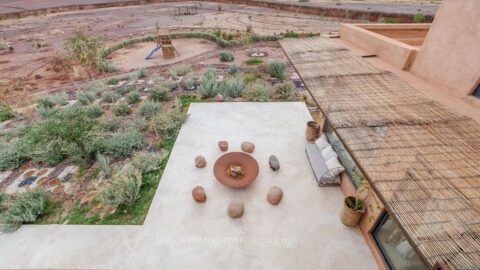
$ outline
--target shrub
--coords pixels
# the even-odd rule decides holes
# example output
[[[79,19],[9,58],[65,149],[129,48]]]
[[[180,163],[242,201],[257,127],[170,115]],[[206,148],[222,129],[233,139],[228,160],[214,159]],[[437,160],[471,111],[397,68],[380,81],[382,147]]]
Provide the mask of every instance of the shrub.
[[[108,80],[107,83],[109,85],[114,85],[118,84],[119,80],[118,78],[112,78]]]
[[[425,14],[421,13],[422,12],[418,12],[416,13],[415,13],[413,17],[413,21],[416,23],[421,23],[425,22],[426,18]]]
[[[124,96],[126,94],[136,90],[136,88],[132,85],[127,85],[125,86],[124,86],[118,89],[117,92],[119,94],[122,96]]]
[[[109,61],[102,59],[103,60],[99,60],[96,65],[97,69],[104,72],[111,73],[117,71],[117,69],[114,64],[110,61]]]
[[[129,104],[133,104],[137,103],[141,100],[141,96],[139,92],[135,90],[135,91],[129,93],[127,97],[127,100]]]
[[[96,92],[88,90],[83,90],[85,91],[78,91],[76,96],[77,96],[78,103],[79,102],[83,105],[87,105],[92,103],[96,100],[97,94]]]
[[[159,112],[161,111],[161,104],[154,101],[146,101],[142,103],[139,108],[139,112],[141,116],[147,119],[149,119]]]
[[[203,74],[200,89],[200,93],[203,99],[204,98],[211,98],[218,94],[219,90],[219,86],[217,82],[217,74],[215,69],[209,69]]]
[[[113,104],[112,110],[114,114],[114,115],[119,116],[125,116],[131,113],[131,108],[124,102],[117,102],[114,106]]]
[[[292,99],[293,97],[293,88],[290,84],[284,83],[280,84],[278,84],[275,88],[275,98],[280,100],[284,100],[287,101]]]
[[[109,165],[109,160],[103,155],[97,152],[96,159],[103,175],[104,176],[108,178],[111,176],[111,169]]]
[[[288,38],[298,38],[299,36],[299,34],[293,31],[289,31],[287,30],[284,34],[283,32],[283,37]]]
[[[2,104],[4,103],[0,102],[0,122],[2,122],[10,119],[15,117],[15,115],[13,111],[10,106],[6,105],[8,104]]]
[[[48,198],[46,191],[40,188],[36,188],[17,195],[12,201],[10,205],[0,216],[0,231],[5,233],[12,232],[19,228],[23,223],[30,223],[35,221],[39,216],[43,214]]]
[[[103,44],[102,39],[99,37],[89,36],[81,32],[75,32],[73,35],[67,38],[64,45],[67,51],[71,57],[83,66],[87,67],[87,68],[96,66],[98,59],[99,52]]]
[[[224,86],[224,93],[226,97],[235,98],[239,97],[241,94],[245,87],[245,83],[243,79],[234,77],[226,80],[225,79]]]
[[[106,143],[106,153],[110,156],[114,158],[127,157],[131,155],[134,151],[142,148],[144,144],[144,140],[143,136],[140,132],[133,130],[127,130],[127,131],[120,133],[115,134],[112,138],[108,139]]]
[[[90,129],[94,126],[95,121],[88,116],[87,108],[80,106],[69,106],[64,109],[53,111],[45,120],[33,124],[23,129],[22,134],[17,142],[15,143],[16,151],[20,156],[20,158],[31,158],[35,162],[43,162],[49,164],[56,164],[68,158],[75,162],[81,164],[92,157],[92,153],[86,152],[86,145],[90,139],[89,134]]]
[[[97,104],[93,104],[86,107],[86,110],[88,117],[93,118],[97,118],[101,116],[103,112],[101,106]]]
[[[184,87],[187,89],[192,89],[194,87],[195,83],[195,81],[193,77],[189,77],[185,79],[184,82]]]
[[[169,71],[173,72],[171,71],[175,72],[175,74],[179,76],[183,76],[187,74],[187,73],[191,71],[191,67],[188,65],[179,65],[174,67]]]
[[[161,151],[157,152],[137,152],[132,159],[132,163],[134,167],[138,169],[140,172],[145,173],[157,170],[160,168],[161,164],[164,159],[168,154],[168,151],[162,149]]]
[[[68,94],[64,92],[62,92],[53,96],[53,100],[56,104],[61,105],[63,106],[68,104]]]
[[[284,61],[278,60],[272,60],[268,62],[266,69],[267,73],[268,73],[273,77],[280,78],[278,79],[283,79],[284,77],[284,72],[286,67],[286,63]]]
[[[111,132],[116,131],[119,127],[121,123],[121,119],[117,117],[108,117],[99,122],[98,127],[102,130],[107,132]]]
[[[169,91],[166,89],[162,87],[154,87],[150,89],[150,94],[149,96],[150,100],[157,102],[162,102],[170,100],[171,97]]]
[[[172,80],[177,80],[178,79],[178,75],[176,71],[174,70],[170,70],[170,73]]]
[[[56,103],[51,96],[43,96],[38,98],[37,97],[36,103],[38,108],[48,109],[53,107],[57,104]]]
[[[146,76],[146,68],[142,68],[140,69],[139,70],[137,76],[137,78],[142,79],[140,78],[145,78]]]
[[[153,119],[155,126],[156,130],[164,139],[172,137],[176,135],[180,129],[183,123],[186,121],[187,115],[177,110],[173,110],[170,112],[161,114],[157,114]]]
[[[96,96],[100,95],[103,91],[109,90],[109,89],[106,84],[101,81],[92,81],[88,86],[86,90],[89,91],[94,92]]]
[[[263,63],[263,60],[260,59],[255,57],[252,57],[248,59],[245,62],[245,64],[250,65],[257,65]]]
[[[193,102],[194,102],[198,101],[198,97],[194,95],[185,94],[178,96],[178,103],[180,107],[181,108],[183,109],[187,107]]]
[[[0,141],[0,171],[9,170],[14,169],[20,166],[23,161],[24,158],[22,154],[17,150],[19,150],[14,142],[12,143],[1,143]]]
[[[142,176],[140,172],[127,162],[119,172],[113,175],[110,183],[101,191],[99,195],[99,199],[103,204],[110,205],[117,207],[121,205],[131,206],[138,198],[139,193],[142,185]]]
[[[161,83],[162,87],[163,87],[169,90],[173,91],[178,86],[177,82],[169,80],[165,81]]]
[[[121,98],[120,94],[117,93],[109,90],[102,93],[102,101],[106,103],[113,103],[117,101],[117,100]]]
[[[270,101],[270,96],[271,94],[269,89],[263,85],[258,84],[254,84],[256,85],[253,85],[247,90],[243,92],[243,95],[247,101],[256,102],[265,102]]]
[[[245,82],[248,83],[256,81],[258,79],[262,78],[262,74],[260,72],[256,71],[254,71],[254,72],[246,74],[244,77]]]
[[[228,66],[227,71],[227,73],[230,75],[234,75],[239,71],[239,67],[236,63],[232,63]]]
[[[232,53],[227,51],[223,51],[219,53],[219,57],[220,61],[225,62],[230,62],[234,60],[234,57]]]
[[[147,129],[148,125],[147,121],[144,118],[138,117],[134,119],[134,120],[127,123],[124,128],[125,131],[144,131]]]

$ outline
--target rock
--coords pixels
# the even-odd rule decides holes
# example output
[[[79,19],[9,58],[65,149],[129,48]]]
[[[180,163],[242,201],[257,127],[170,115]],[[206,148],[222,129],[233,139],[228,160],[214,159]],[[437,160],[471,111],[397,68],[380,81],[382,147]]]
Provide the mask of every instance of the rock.
[[[215,97],[215,101],[220,102],[222,102],[224,99],[223,95],[219,94],[218,93]]]
[[[53,188],[52,194],[54,195],[58,195],[64,193],[64,188],[60,185],[58,186],[54,189]]]
[[[57,186],[61,184],[61,183],[60,179],[56,178],[53,179],[52,179],[48,182],[48,186],[49,188]]]
[[[206,162],[205,158],[201,155],[200,155],[195,158],[195,166],[198,168],[202,168],[206,166]]]
[[[206,201],[207,197],[203,187],[199,186],[197,186],[192,189],[192,196],[196,202],[198,202],[202,203]]]
[[[32,169],[34,170],[30,170],[26,172],[25,171],[24,177],[27,178],[33,176],[36,172],[36,170]]]
[[[40,186],[44,187],[46,184],[48,180],[48,177],[42,177],[37,181],[37,185]]]
[[[271,155],[269,158],[269,164],[270,168],[274,171],[278,171],[276,170],[280,169],[280,165],[278,160],[276,156],[275,155]]]
[[[242,142],[241,147],[242,151],[249,153],[253,153],[255,149],[255,145],[253,143],[249,142]]]
[[[37,176],[41,176],[48,172],[48,170],[46,169],[43,169],[39,170],[36,174]]]
[[[221,151],[227,151],[228,149],[228,142],[226,141],[220,141],[219,140],[218,145]]]
[[[238,218],[242,216],[244,212],[244,205],[242,202],[238,201],[234,201],[230,203],[227,210],[229,216],[233,218]]]
[[[74,173],[69,173],[65,175],[62,179],[62,181],[63,183],[70,182],[71,178],[72,180],[73,174]]]
[[[38,74],[34,75],[34,78],[37,79],[37,80],[42,78],[42,76]]]
[[[272,186],[269,190],[267,194],[267,200],[270,204],[275,205],[277,205],[281,200],[283,196],[283,192],[282,189],[276,186]]]
[[[22,187],[31,185],[37,178],[37,176],[31,176],[26,178],[18,184],[18,187]]]

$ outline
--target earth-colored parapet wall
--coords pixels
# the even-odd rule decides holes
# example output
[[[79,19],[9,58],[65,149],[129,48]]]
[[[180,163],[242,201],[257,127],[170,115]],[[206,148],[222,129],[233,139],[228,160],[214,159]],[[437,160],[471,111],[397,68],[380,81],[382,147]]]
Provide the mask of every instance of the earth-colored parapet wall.
[[[409,70],[419,50],[417,46],[421,46],[431,24],[343,24],[340,29],[340,34],[341,38],[364,50],[369,54],[375,55],[396,66],[404,70]]]
[[[238,4],[262,7],[299,13],[323,16],[334,17],[372,21],[377,21],[381,18],[388,18],[400,23],[412,22],[413,18],[413,14],[408,14],[374,11],[376,10],[357,10],[341,8],[333,8],[307,3],[298,3],[278,2],[262,0],[212,0],[207,2],[213,2],[229,4]],[[46,14],[79,10],[85,10],[97,8],[103,8],[145,4],[169,2],[186,2],[182,0],[117,0],[119,1],[107,2],[98,1],[98,3],[78,4],[69,5],[68,3],[62,6],[51,7],[32,9],[22,9],[21,11],[0,13],[0,20],[25,17],[28,16],[36,16]],[[431,22],[435,16],[432,15],[425,15],[425,22]]]

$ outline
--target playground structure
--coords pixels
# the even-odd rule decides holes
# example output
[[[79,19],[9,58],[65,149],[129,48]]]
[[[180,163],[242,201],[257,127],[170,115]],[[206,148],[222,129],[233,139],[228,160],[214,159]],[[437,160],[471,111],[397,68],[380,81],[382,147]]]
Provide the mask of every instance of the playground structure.
[[[191,5],[189,6],[181,6],[176,8],[175,11],[175,16],[188,15],[196,15],[197,13],[197,5]]]
[[[177,55],[180,55],[173,45],[170,37],[158,37],[156,47],[149,53],[145,59],[145,60],[149,60],[153,58],[153,56],[158,50],[162,49],[163,58],[166,59],[170,59],[175,57],[175,53],[177,53]]]

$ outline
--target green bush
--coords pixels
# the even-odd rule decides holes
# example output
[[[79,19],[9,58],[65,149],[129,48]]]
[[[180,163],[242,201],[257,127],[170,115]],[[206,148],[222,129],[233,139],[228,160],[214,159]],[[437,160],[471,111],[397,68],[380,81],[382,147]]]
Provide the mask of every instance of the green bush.
[[[39,108],[48,109],[53,107],[57,104],[56,103],[51,96],[43,96],[36,99],[37,107]]]
[[[255,84],[251,86],[250,85],[249,89],[243,92],[243,95],[247,101],[254,102],[265,102],[270,101],[270,98],[271,94],[269,89],[263,85],[257,84]]]
[[[92,118],[96,118],[100,117],[103,113],[101,106],[97,104],[93,104],[86,107],[86,110],[88,117]]]
[[[136,88],[132,85],[127,85],[122,87],[117,90],[116,90],[118,94],[120,94],[121,96],[125,96],[124,95],[136,90]]]
[[[145,119],[141,117],[136,117],[138,118],[134,118],[133,121],[131,121],[127,122],[124,128],[125,131],[144,131],[148,128],[148,124],[146,120]]]
[[[253,72],[249,73],[247,73],[244,77],[244,79],[246,83],[249,83],[254,82],[258,79],[260,79],[262,78],[262,74],[260,72],[256,71]]]
[[[154,87],[150,89],[149,99],[156,102],[162,102],[170,100],[171,96],[168,90],[163,87]]]
[[[121,95],[116,92],[115,92],[108,90],[109,91],[104,91],[102,94],[102,101],[106,103],[113,103],[117,101],[117,100],[121,98]]]
[[[110,205],[116,207],[122,205],[131,206],[138,198],[139,193],[142,185],[142,176],[140,172],[131,165],[127,162],[119,172],[111,176],[111,181],[99,194],[99,199],[103,204]]]
[[[106,132],[111,132],[115,131],[119,128],[121,123],[121,119],[118,117],[109,117],[102,119],[98,124],[99,129]]]
[[[139,108],[139,112],[141,116],[147,119],[149,119],[162,110],[161,105],[161,104],[154,101],[151,101],[149,100],[142,103]]]
[[[195,81],[193,77],[187,77],[184,81],[184,85],[185,89],[192,89],[195,84]]]
[[[100,95],[103,91],[109,90],[108,86],[103,82],[101,81],[94,81],[90,83],[86,90],[94,92],[96,96]]]
[[[176,80],[178,79],[178,75],[177,71],[176,71],[172,69],[170,71],[170,75],[172,80]]]
[[[298,38],[299,36],[299,34],[293,31],[289,31],[287,30],[284,34],[283,32],[283,37],[288,38]]]
[[[140,78],[145,78],[146,76],[146,68],[143,68],[139,69],[139,70],[137,74],[137,78],[142,79]]]
[[[9,207],[4,211],[0,215],[0,232],[7,233],[12,232],[19,228],[22,224],[34,222],[38,217],[44,213],[45,208],[48,198],[46,191],[40,188],[35,188],[35,189],[16,195],[13,199]]]
[[[15,169],[15,168],[19,167],[25,158],[19,150],[15,142],[10,143],[0,142],[0,171],[7,170]]]
[[[108,158],[103,155],[97,152],[96,159],[103,175],[104,176],[108,178],[111,176],[112,171],[109,165],[109,161]]]
[[[53,96],[53,101],[57,104],[63,106],[68,104],[68,94],[64,92],[62,92]]]
[[[218,94],[219,90],[219,86],[217,82],[217,74],[215,69],[209,69],[203,74],[199,92],[200,92],[202,98],[211,98]]]
[[[66,39],[64,45],[66,50],[72,58],[83,66],[88,68],[98,66],[99,59],[99,55],[100,51],[103,46],[103,42],[101,37],[89,36],[86,34],[78,31],[71,36]]]
[[[293,98],[293,88],[290,84],[284,83],[280,84],[278,84],[275,88],[275,98],[279,100],[283,100],[285,101],[292,100]]]
[[[223,51],[219,53],[219,57],[220,61],[225,62],[230,62],[234,60],[234,57],[232,53],[227,51]]]
[[[180,107],[180,108],[184,109],[188,107],[192,102],[196,102],[199,100],[197,96],[193,95],[185,94],[178,96],[178,103]]]
[[[113,105],[112,110],[113,114],[117,116],[125,116],[131,113],[131,108],[124,102],[117,102],[117,103]]]
[[[13,111],[10,106],[6,105],[8,104],[2,104],[4,103],[0,102],[0,122],[2,122],[10,119],[15,117],[15,115]]]
[[[117,69],[114,64],[110,61],[108,61],[103,59],[97,62],[97,68],[101,71],[108,73],[111,73],[117,71]]]
[[[112,78],[108,80],[107,83],[109,85],[116,85],[119,81],[119,79],[117,78]]]
[[[139,170],[140,172],[145,173],[157,170],[159,169],[163,160],[167,157],[168,153],[168,151],[162,149],[161,151],[157,152],[138,152],[133,156],[132,161],[133,166]]]
[[[284,74],[286,67],[287,66],[285,62],[280,60],[270,60],[267,65],[266,70],[272,77],[277,77],[275,78],[283,79],[285,75]]]
[[[106,143],[106,154],[114,158],[127,157],[131,155],[135,150],[141,149],[144,145],[144,140],[143,136],[140,132],[133,130],[128,130],[121,133],[114,134],[112,138],[108,139]]]
[[[177,88],[178,84],[177,82],[169,80],[165,81],[161,83],[162,87],[172,91],[176,88]]]
[[[130,92],[127,97],[127,100],[129,104],[134,104],[140,102],[141,98],[141,96],[139,92],[135,90],[135,91]]]
[[[426,18],[425,14],[421,13],[422,12],[418,12],[416,13],[415,13],[413,17],[413,21],[416,23],[423,23],[425,22]]]
[[[92,103],[96,100],[97,94],[96,92],[88,90],[83,90],[85,91],[78,91],[77,94],[77,98],[78,102],[83,105],[87,105]]]
[[[228,66],[227,71],[227,73],[230,75],[234,75],[239,71],[239,67],[238,64],[234,63],[232,63]]]
[[[182,125],[187,119],[187,115],[177,110],[173,110],[169,112],[161,114],[157,114],[153,119],[155,126],[157,132],[165,139],[176,136]]]
[[[245,61],[245,64],[250,65],[258,65],[263,63],[263,60],[260,59],[255,57],[251,57]]]
[[[243,79],[241,78],[231,77],[233,78],[229,78],[224,81],[224,93],[226,97],[232,98],[236,98],[240,96],[245,87],[245,83]]]
[[[81,164],[92,157],[92,153],[87,152],[85,146],[90,139],[89,132],[96,122],[88,114],[87,108],[73,105],[63,109],[54,111],[44,120],[33,124],[23,129],[22,134],[15,144],[16,150],[20,159],[31,159],[35,162],[43,162],[49,164],[57,164],[67,158],[69,158],[73,161]]]
[[[172,68],[171,71],[172,73],[172,71],[179,76],[183,76],[187,74],[187,73],[191,71],[191,66],[183,64],[184,65],[179,65]]]

